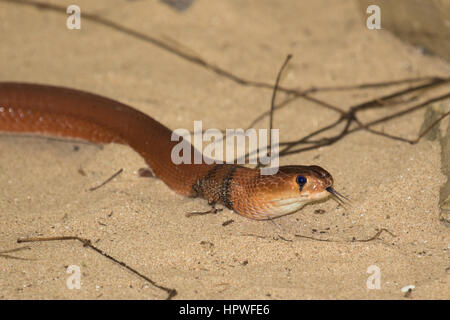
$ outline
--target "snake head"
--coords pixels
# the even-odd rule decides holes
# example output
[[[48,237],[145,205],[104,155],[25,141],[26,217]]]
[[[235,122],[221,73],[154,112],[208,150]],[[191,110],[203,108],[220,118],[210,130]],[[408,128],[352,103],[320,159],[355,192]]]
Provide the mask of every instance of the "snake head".
[[[263,219],[274,218],[291,213],[295,212],[308,203],[324,199],[330,196],[332,196],[340,200],[345,197],[338,193],[333,187],[333,179],[330,173],[318,166],[282,166],[275,175],[269,176],[260,176],[260,181],[264,188],[259,190],[257,197],[265,203],[259,206],[259,211],[251,218],[258,219]]]
[[[315,166],[288,166],[280,167],[278,173],[277,173],[284,182],[282,188],[284,191],[280,193],[288,198],[297,198],[302,199],[301,202],[306,203],[322,199],[328,197],[331,193],[327,190],[333,187],[333,181],[331,174],[321,167],[313,165]]]

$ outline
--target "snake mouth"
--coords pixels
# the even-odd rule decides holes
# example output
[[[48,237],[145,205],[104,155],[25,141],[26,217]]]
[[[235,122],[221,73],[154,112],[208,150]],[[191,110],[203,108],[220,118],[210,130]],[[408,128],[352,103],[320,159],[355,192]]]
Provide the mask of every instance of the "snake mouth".
[[[330,186],[326,188],[326,191],[328,191],[338,203],[345,206],[345,204],[351,204],[351,202],[349,198],[343,195]]]

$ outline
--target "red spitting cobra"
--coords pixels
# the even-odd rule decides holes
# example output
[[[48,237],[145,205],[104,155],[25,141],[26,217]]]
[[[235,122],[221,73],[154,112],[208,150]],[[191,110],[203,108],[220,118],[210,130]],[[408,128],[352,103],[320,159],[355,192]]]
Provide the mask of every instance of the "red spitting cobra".
[[[243,216],[258,220],[271,219],[294,212],[307,203],[325,198],[331,194],[341,202],[343,196],[333,189],[333,178],[327,171],[318,166],[282,166],[275,175],[261,175],[259,170],[231,164],[174,164],[171,159],[172,148],[179,142],[171,140],[172,131],[149,116],[126,105],[102,96],[67,88],[34,84],[16,83],[0,83],[0,132],[26,133],[80,139],[96,143],[118,143],[128,145],[143,157],[155,175],[163,181],[173,190],[181,195],[204,198],[211,204],[219,203]],[[199,152],[191,147],[193,152]]]

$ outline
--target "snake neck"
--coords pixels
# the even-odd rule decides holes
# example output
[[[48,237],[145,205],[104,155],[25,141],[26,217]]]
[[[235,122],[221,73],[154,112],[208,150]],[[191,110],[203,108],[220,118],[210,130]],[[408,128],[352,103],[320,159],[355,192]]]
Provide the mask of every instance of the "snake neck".
[[[193,192],[193,196],[201,197],[205,199],[211,204],[221,204],[229,209],[234,211],[241,215],[255,219],[259,219],[253,212],[263,205],[263,199],[259,199],[256,195],[258,179],[260,179],[260,170],[245,167],[237,165],[227,164],[216,164],[210,169],[206,175],[196,181],[192,188]]]
[[[236,165],[216,164],[209,170],[205,176],[197,180],[192,189],[193,191],[193,196],[197,197],[201,197],[207,200],[211,204],[222,204],[229,209],[233,210],[232,186],[234,186],[233,179],[236,172],[246,168]]]

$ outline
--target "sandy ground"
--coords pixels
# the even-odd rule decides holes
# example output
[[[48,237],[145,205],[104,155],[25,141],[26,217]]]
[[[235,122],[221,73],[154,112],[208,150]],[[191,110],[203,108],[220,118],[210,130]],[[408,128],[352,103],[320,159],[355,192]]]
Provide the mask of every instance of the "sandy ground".
[[[15,243],[18,237],[73,235],[91,239],[96,246],[164,286],[177,289],[179,299],[403,299],[402,287],[412,284],[416,287],[408,299],[450,299],[450,232],[437,218],[439,188],[446,180],[440,169],[440,144],[425,140],[412,145],[359,131],[331,146],[282,158],[280,164],[318,164],[334,174],[337,189],[353,198],[353,208],[344,209],[332,200],[308,206],[273,223],[252,221],[225,209],[221,214],[186,218],[186,212],[209,209],[204,200],[184,198],[175,194],[159,180],[137,176],[137,170],[145,166],[143,160],[129,148],[120,145],[96,146],[31,138],[0,136],[0,251],[29,247],[9,254],[26,260],[13,259],[0,255],[0,299],[164,299],[166,294],[109,260],[74,241],[24,244]],[[450,74],[450,65],[400,41],[385,30],[371,31],[366,29],[362,10],[354,1],[213,1],[199,0],[184,14],[156,1],[79,1],[81,9],[169,43],[245,78],[272,83],[287,53],[294,56],[282,80],[285,87],[335,86]],[[66,14],[32,7],[0,2],[0,81],[20,81],[61,85],[98,93],[129,104],[149,114],[171,128],[193,128],[193,120],[203,120],[204,128],[244,128],[270,107],[271,91],[238,84],[146,42],[84,19],[80,31],[65,28]],[[282,141],[298,138],[335,120],[338,114],[303,99],[296,99],[277,113],[274,120]],[[344,109],[403,87],[316,93],[316,97]],[[416,137],[422,124],[424,111],[378,125],[377,129],[411,139]],[[81,289],[68,290],[66,267],[77,264],[81,271]],[[368,266],[378,266],[381,276],[381,289],[367,289]],[[121,168],[125,171],[116,179],[94,192],[87,191]],[[368,121],[393,112],[384,108],[362,114],[360,119]],[[370,238],[382,228],[388,229],[378,239],[366,242],[351,242]],[[45,0],[50,3],[69,5],[72,1]],[[256,127],[267,127],[266,117]],[[316,209],[326,210],[324,214],[315,214]],[[235,222],[223,226],[231,218]]]

